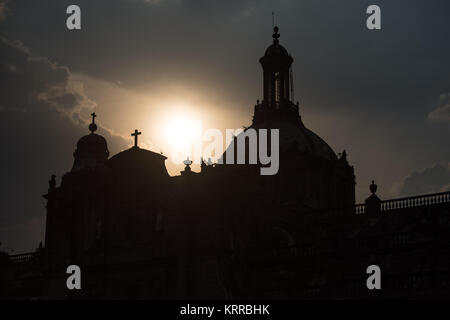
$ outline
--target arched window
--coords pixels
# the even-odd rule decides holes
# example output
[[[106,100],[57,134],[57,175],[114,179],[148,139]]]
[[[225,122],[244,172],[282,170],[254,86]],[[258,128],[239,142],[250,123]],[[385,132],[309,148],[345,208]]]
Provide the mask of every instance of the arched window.
[[[281,98],[281,81],[280,72],[275,72],[274,77],[274,85],[275,99],[275,103],[278,108]]]

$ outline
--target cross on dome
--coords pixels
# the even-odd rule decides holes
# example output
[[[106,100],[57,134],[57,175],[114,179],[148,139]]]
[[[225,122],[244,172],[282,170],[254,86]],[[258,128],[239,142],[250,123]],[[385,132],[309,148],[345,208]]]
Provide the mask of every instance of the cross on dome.
[[[134,147],[138,147],[138,135],[141,135],[142,133],[143,132],[139,132],[136,128],[134,132],[134,133],[131,134],[131,136],[134,136]]]
[[[89,130],[90,130],[92,134],[97,130],[97,125],[95,123],[95,117],[97,116],[94,111],[91,115],[92,117],[92,122],[89,126]]]

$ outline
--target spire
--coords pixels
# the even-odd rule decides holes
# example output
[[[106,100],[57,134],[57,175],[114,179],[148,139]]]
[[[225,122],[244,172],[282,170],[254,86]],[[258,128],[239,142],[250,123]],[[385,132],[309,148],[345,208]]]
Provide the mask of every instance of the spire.
[[[95,117],[97,116],[94,111],[94,113],[91,114],[92,118],[92,122],[89,126],[89,129],[91,132],[92,135],[97,129],[97,125],[95,123]]]

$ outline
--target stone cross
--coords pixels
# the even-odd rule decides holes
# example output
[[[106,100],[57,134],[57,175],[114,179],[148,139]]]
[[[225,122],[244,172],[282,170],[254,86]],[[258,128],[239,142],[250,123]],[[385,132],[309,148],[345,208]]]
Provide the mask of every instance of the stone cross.
[[[131,134],[131,136],[134,136],[134,146],[137,147],[138,147],[138,135],[140,135],[143,133],[139,132],[136,128],[134,132],[134,133]]]

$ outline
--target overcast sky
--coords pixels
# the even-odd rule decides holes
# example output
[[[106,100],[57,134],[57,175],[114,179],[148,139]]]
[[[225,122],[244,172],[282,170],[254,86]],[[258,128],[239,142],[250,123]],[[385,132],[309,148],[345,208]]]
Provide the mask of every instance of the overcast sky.
[[[368,185],[373,178],[377,182],[380,197],[387,198],[450,190],[450,18],[450,3],[446,1],[353,1],[279,0],[275,1],[221,0],[22,0],[8,1],[0,0],[0,143],[1,147],[0,218],[0,242],[18,252],[34,249],[44,237],[45,207],[44,195],[51,174],[55,173],[59,184],[62,175],[71,168],[76,141],[86,133],[90,112],[96,110],[101,134],[106,137],[112,155],[132,145],[130,134],[136,127],[142,131],[141,145],[158,152],[167,149],[161,132],[166,120],[180,109],[210,128],[237,128],[250,124],[255,101],[262,98],[262,71],[258,61],[271,41],[271,12],[275,10],[276,24],[280,27],[281,41],[294,58],[295,99],[300,101],[300,112],[305,125],[326,140],[336,153],[346,149],[349,162],[355,167],[358,203],[369,195]],[[66,28],[66,8],[71,4],[79,4],[82,14],[82,30],[70,31]],[[371,31],[366,28],[366,8],[372,3],[381,7],[382,30]],[[169,168],[173,174],[180,168]]]

